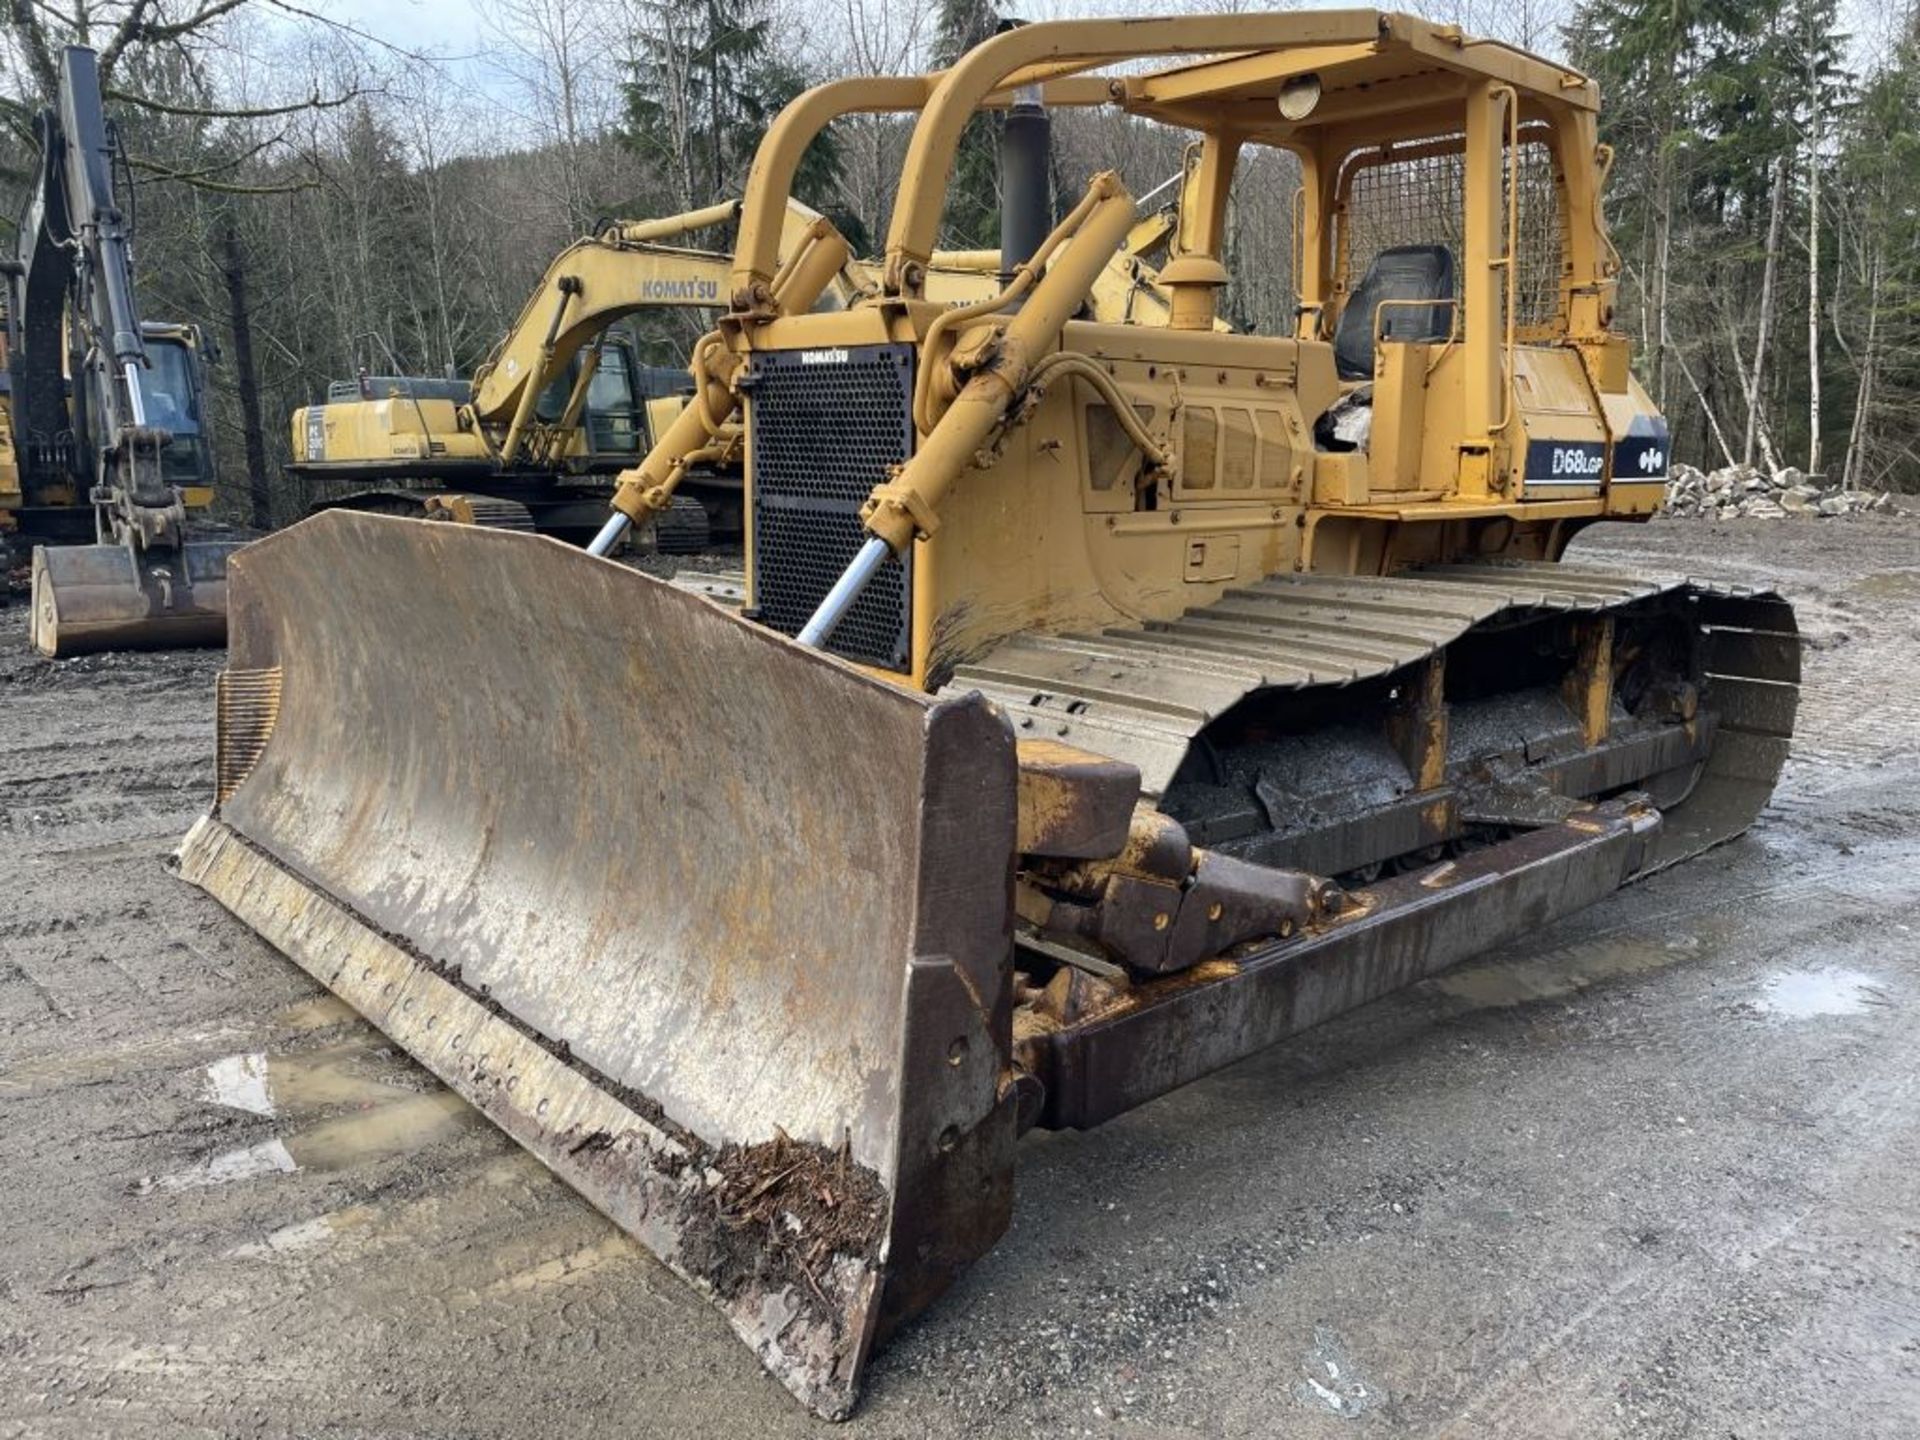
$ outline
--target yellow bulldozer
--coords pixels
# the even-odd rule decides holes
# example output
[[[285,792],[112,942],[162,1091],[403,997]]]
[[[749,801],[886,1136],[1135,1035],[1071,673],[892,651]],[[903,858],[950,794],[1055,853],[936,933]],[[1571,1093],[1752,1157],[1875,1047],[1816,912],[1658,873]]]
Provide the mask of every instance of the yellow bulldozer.
[[[291,473],[310,481],[351,486],[313,507],[421,516],[535,531],[585,543],[600,529],[615,474],[629,467],[684,409],[691,382],[686,371],[644,365],[618,323],[637,312],[665,309],[717,313],[725,308],[732,257],[686,244],[688,237],[736,223],[738,201],[660,219],[610,222],[557,254],[509,330],[471,380],[370,374],[331,384],[326,402],[296,408],[291,417]],[[738,424],[727,424],[689,457],[673,503],[653,520],[659,547],[670,554],[704,550],[710,539],[734,545],[743,535],[743,435]],[[1172,233],[1167,213],[1153,210],[1139,219],[1088,296],[1094,318],[1164,324],[1170,304],[1149,259]],[[928,264],[927,295],[942,303],[966,303],[995,294],[1000,251],[939,251]],[[878,291],[875,267],[850,259],[825,287],[815,306],[843,309]],[[789,197],[777,254],[797,253],[824,222],[816,212]]]
[[[1400,14],[1342,10],[1033,23],[994,37],[939,74],[835,80],[796,98],[766,131],[747,185],[723,319],[694,352],[700,393],[620,485],[604,532],[587,552],[523,534],[347,514],[319,516],[235,556],[230,661],[220,685],[218,803],[182,842],[181,871],[357,1009],[705,1294],[780,1381],[822,1416],[849,1414],[868,1355],[990,1248],[1009,1222],[1018,1138],[1031,1127],[1089,1127],[1742,832],[1767,799],[1789,747],[1800,669],[1792,609],[1777,595],[1560,560],[1583,526],[1651,515],[1667,468],[1667,433],[1612,326],[1618,263],[1604,227],[1595,84],[1560,64]],[[1190,135],[1163,326],[1085,319],[1088,295],[1134,223],[1134,202],[1111,173],[1056,210],[1044,191],[1047,114],[1098,106]],[[913,116],[876,292],[831,313],[812,308],[848,255],[831,232],[776,259],[793,164],[827,123],[858,110]],[[745,427],[747,591],[738,609],[594,554],[667,504],[700,448],[729,423]],[[1238,161],[1261,146],[1294,156],[1296,326],[1274,336],[1216,331]],[[978,110],[1005,110],[1004,289],[958,307],[927,298],[927,272],[962,129]]]

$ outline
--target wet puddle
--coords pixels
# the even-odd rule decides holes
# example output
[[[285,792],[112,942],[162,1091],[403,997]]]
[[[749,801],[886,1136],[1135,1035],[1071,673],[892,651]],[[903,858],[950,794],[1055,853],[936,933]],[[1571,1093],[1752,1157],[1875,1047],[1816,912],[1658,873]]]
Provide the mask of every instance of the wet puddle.
[[[287,1146],[301,1168],[325,1171],[343,1169],[363,1161],[384,1159],[418,1150],[479,1121],[478,1113],[453,1091],[441,1089],[325,1122],[287,1140]]]
[[[283,1141],[275,1137],[255,1145],[219,1153],[200,1163],[163,1176],[145,1178],[134,1184],[134,1193],[172,1192],[217,1186],[267,1175],[290,1173],[300,1168]]]
[[[380,1105],[401,1096],[419,1093],[417,1088],[366,1074],[368,1062],[389,1052],[372,1037],[306,1054],[271,1057],[263,1051],[226,1056],[207,1065],[202,1085],[202,1098],[212,1103],[271,1117],[287,1109]]]
[[[1762,1013],[1774,1018],[1792,1020],[1860,1014],[1872,1007],[1890,1004],[1886,990],[1871,976],[1843,967],[1830,967],[1814,970],[1789,970],[1776,973],[1763,984],[1757,1006]]]
[[[275,1113],[275,1106],[269,1090],[267,1072],[267,1058],[264,1053],[256,1052],[223,1057],[207,1067],[203,1096],[210,1102],[270,1117]]]
[[[200,1098],[209,1103],[263,1117],[284,1119],[303,1111],[345,1111],[297,1131],[218,1154],[180,1170],[135,1182],[134,1193],[177,1192],[302,1171],[329,1172],[404,1155],[424,1148],[477,1120],[477,1113],[455,1093],[437,1085],[422,1091],[420,1073],[396,1060],[379,1036],[370,1034],[319,1051],[284,1056],[258,1051],[232,1054],[206,1064],[200,1078]],[[385,1061],[391,1072],[386,1076],[369,1073],[369,1067]],[[276,1249],[304,1238],[297,1233],[269,1246]]]
[[[1435,989],[1475,1007],[1508,1007],[1575,994],[1605,980],[1655,972],[1695,956],[1702,946],[1699,937],[1688,935],[1657,942],[1626,938],[1614,938],[1533,958],[1464,966],[1427,982]]]
[[[1884,600],[1920,600],[1920,571],[1903,569],[1873,573],[1854,583],[1853,590],[1857,595]]]
[[[1308,1407],[1345,1418],[1356,1418],[1387,1400],[1386,1392],[1359,1374],[1339,1336],[1325,1327],[1315,1326],[1315,1345],[1303,1359],[1304,1378],[1291,1388],[1295,1399]]]
[[[590,1276],[607,1265],[626,1263],[646,1253],[641,1245],[626,1234],[616,1231],[592,1244],[567,1254],[546,1260],[497,1280],[487,1287],[489,1294],[509,1294],[526,1292],[575,1281]]]
[[[259,1241],[239,1245],[227,1253],[235,1258],[258,1259],[294,1254],[314,1249],[339,1237],[343,1232],[364,1227],[372,1220],[375,1212],[370,1206],[352,1206],[279,1227]]]
[[[343,1001],[331,994],[321,994],[285,1007],[275,1016],[276,1027],[288,1031],[301,1032],[325,1029],[357,1018],[357,1013]]]
[[[195,1189],[304,1170],[326,1172],[411,1153],[454,1133],[479,1119],[477,1113],[454,1092],[442,1089],[405,1098],[321,1123],[299,1134],[273,1138],[255,1145],[223,1152],[187,1168],[157,1177],[145,1177],[132,1187],[137,1194]]]

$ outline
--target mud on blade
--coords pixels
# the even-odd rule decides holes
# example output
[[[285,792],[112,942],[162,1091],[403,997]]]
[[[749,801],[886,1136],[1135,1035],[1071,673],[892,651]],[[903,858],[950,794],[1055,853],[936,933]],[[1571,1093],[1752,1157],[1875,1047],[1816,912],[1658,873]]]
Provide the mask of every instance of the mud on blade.
[[[651,578],[539,537],[333,511],[250,547],[230,563],[230,667],[221,685],[220,803],[182,846],[183,872],[370,1019],[714,1301],[772,1372],[819,1414],[845,1416],[873,1341],[930,1300],[1006,1227],[1015,1117],[997,1092],[1011,1033],[1007,970],[1017,765],[1007,725],[978,697],[940,704],[884,685]]]

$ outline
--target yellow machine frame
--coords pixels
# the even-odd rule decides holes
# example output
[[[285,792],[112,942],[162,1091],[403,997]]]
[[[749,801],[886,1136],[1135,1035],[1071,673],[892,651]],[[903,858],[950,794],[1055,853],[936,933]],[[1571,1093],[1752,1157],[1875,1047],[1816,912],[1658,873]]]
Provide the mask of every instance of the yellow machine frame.
[[[691,352],[696,394],[620,487],[586,552],[502,529],[323,514],[236,557],[234,642],[220,692],[220,801],[183,844],[180,870],[360,1011],[709,1297],[767,1366],[820,1415],[848,1415],[866,1357],[992,1245],[1011,1221],[1016,1138],[1028,1128],[1086,1128],[1741,834],[1768,800],[1794,728],[1801,656],[1791,607],[1773,593],[1554,562],[1582,524],[1650,513],[1666,466],[1664,429],[1610,328],[1616,262],[1603,233],[1594,85],[1557,64],[1399,15],[1346,11],[1040,23],[996,35],[935,76],[837,81],[799,96],[768,129],[749,175],[721,322]],[[1044,106],[1102,106],[1193,131],[1160,323],[1113,323],[1097,298],[1137,223],[1135,201],[1110,171],[1055,208]],[[795,166],[826,124],[856,110],[917,113],[874,287],[831,309],[849,246],[823,222],[796,248],[780,241]],[[1241,157],[1262,144],[1296,155],[1299,320],[1279,336],[1219,332],[1230,190]],[[667,509],[691,462],[728,432],[745,436],[747,608],[716,577],[666,579],[603,559],[629,526]],[[1001,105],[1002,283],[945,304],[934,246],[963,126]]]
[[[1168,617],[1262,574],[1323,568],[1374,573],[1455,553],[1555,558],[1578,527],[1603,516],[1647,516],[1658,506],[1664,473],[1665,428],[1627,369],[1627,341],[1610,330],[1617,267],[1597,198],[1609,157],[1596,134],[1597,86],[1558,64],[1410,17],[1367,10],[1036,25],[995,37],[941,75],[836,81],[802,95],[768,129],[747,186],[732,277],[733,311],[700,351],[703,399],[623,481],[614,505],[637,520],[665,501],[688,454],[733,413],[749,357],[763,351],[908,342],[922,354],[916,452],[868,506],[866,526],[898,555],[914,549],[914,638],[906,682],[926,686],[1003,635],[1040,623],[1049,629]],[[1021,283],[1025,304],[1010,320],[1006,300],[951,310],[928,298],[929,268],[958,137],[968,117],[1038,83],[1049,106],[1106,106],[1196,132],[1171,260],[1157,278],[1173,299],[1165,329],[1072,320],[1133,219],[1132,202],[1114,176],[1099,177]],[[1340,238],[1343,211],[1360,164],[1449,148],[1461,155],[1464,237],[1455,334],[1442,344],[1378,344],[1370,452],[1331,453],[1313,445],[1312,424],[1343,392],[1329,342],[1357,280]],[[875,295],[840,313],[804,313],[812,295],[792,281],[814,252],[778,259],[790,163],[830,121],[847,112],[919,110]],[[1260,144],[1298,156],[1299,327],[1291,339],[1214,334],[1228,196],[1239,155]],[[1556,314],[1522,333],[1516,313],[1519,147],[1548,146],[1561,241]],[[1116,490],[1032,481],[1071,472],[1097,442],[1087,429],[1130,408],[1146,417],[1140,465]],[[1224,56],[1114,79],[1082,74],[1114,60],[1226,51]],[[1616,453],[1637,432],[1660,461],[1653,476],[1619,474]],[[1528,465],[1542,447],[1578,457],[1576,484]],[[1036,515],[1028,543],[1010,544],[1001,517],[1014,500]],[[1281,114],[1281,93],[1311,83],[1318,100],[1299,120]],[[1073,371],[1083,384],[1028,388],[1041,367]],[[964,474],[967,503],[946,512],[945,497]],[[977,463],[990,439],[999,465]],[[1020,426],[1004,423],[1016,393]]]

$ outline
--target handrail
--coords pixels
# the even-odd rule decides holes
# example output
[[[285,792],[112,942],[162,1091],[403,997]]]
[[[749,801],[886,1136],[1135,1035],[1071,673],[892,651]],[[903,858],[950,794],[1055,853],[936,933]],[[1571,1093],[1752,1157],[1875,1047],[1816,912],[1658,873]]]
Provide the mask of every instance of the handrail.
[[[752,310],[770,294],[778,263],[778,251],[792,180],[809,145],[832,121],[853,113],[896,113],[920,110],[940,77],[936,75],[857,77],[827,82],[803,92],[778,112],[756,149],[743,194],[732,275],[733,303],[738,311]]]
[[[1372,340],[1375,351],[1379,350],[1384,338],[1382,313],[1390,307],[1422,308],[1453,307],[1449,319],[1449,332],[1443,345],[1429,359],[1424,373],[1430,376],[1438,365],[1458,342],[1461,335],[1461,313],[1459,296],[1422,298],[1390,298],[1381,300],[1375,308]],[[1432,343],[1430,342],[1392,342],[1397,343]]]
[[[1299,321],[1309,307],[1304,304],[1301,278],[1305,260],[1304,224],[1306,196],[1304,182],[1295,187],[1290,198],[1290,211],[1289,262],[1294,298],[1295,335],[1298,339]],[[1316,332],[1318,327],[1318,317],[1316,316]],[[1324,307],[1315,305],[1316,310]]]
[[[1504,95],[1507,107],[1507,219],[1504,256],[1488,263],[1495,268],[1504,267],[1506,283],[1503,350],[1504,382],[1502,389],[1502,419],[1490,429],[1490,434],[1502,434],[1513,421],[1514,409],[1518,250],[1520,100],[1516,89],[1512,85],[1501,84],[1490,87],[1488,97]]]
[[[1058,66],[1056,73],[1148,57],[1232,53],[1332,42],[1362,43],[1380,39],[1383,18],[1377,11],[1334,11],[1222,16],[1194,15],[1113,20],[1044,21],[1004,31],[970,50],[940,77],[915,126],[900,170],[903,182],[894,204],[886,244],[883,281],[890,294],[916,293],[915,274],[931,258],[957,147],[966,123],[983,100],[1025,68],[1039,65]]]

